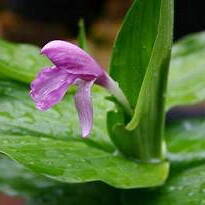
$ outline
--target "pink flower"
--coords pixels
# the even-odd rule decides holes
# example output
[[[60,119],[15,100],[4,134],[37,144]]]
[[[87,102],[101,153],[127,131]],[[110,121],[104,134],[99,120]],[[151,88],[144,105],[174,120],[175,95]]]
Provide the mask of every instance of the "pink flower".
[[[70,43],[63,41],[57,40],[49,43],[42,48],[41,53],[49,58],[53,62],[54,66],[42,69],[42,71],[38,74],[36,78],[31,84],[31,89],[30,94],[32,98],[35,102],[36,106],[39,110],[44,111],[50,108],[61,101],[69,87],[73,84],[78,85],[78,90],[75,96],[75,103],[78,113],[81,127],[82,131],[82,136],[85,137],[89,134],[92,128],[93,120],[93,114],[91,94],[91,88],[94,83],[98,84],[108,89],[111,93],[117,97],[122,104],[126,104],[128,106],[127,100],[118,86],[99,65],[91,56],[77,46]]]

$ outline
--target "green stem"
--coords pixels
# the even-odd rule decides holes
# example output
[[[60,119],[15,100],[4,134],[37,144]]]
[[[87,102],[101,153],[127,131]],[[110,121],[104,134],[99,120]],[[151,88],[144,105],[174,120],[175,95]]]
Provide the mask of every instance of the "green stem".
[[[111,94],[112,94],[121,105],[124,109],[126,113],[130,116],[132,116],[133,112],[133,111],[126,97],[123,92],[120,88],[117,82],[112,79],[106,72],[105,74],[107,79],[106,81],[106,85],[105,85],[107,89],[110,93]]]

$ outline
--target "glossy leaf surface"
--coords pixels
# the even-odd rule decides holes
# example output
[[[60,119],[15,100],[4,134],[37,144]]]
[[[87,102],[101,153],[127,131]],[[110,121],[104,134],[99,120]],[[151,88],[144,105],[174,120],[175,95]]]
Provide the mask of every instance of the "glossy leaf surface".
[[[203,101],[205,98],[205,82],[204,78],[205,72],[205,34],[203,31],[202,33],[198,33],[190,35],[184,38],[176,43],[173,48],[172,57],[170,68],[169,81],[168,85],[167,100],[166,106],[167,110],[172,107],[178,105],[188,105],[197,103]]]
[[[155,205],[196,205],[200,204],[201,205],[205,203],[204,199],[205,187],[205,168],[204,164],[205,158],[205,136],[204,132],[205,128],[205,117],[200,119],[187,119],[168,124],[166,128],[166,132],[168,148],[169,152],[169,158],[171,161],[171,172],[169,177],[166,183],[161,187],[154,189],[138,189],[126,191],[123,191],[121,196],[123,205],[133,205],[137,204],[150,205],[150,204]]]
[[[0,151],[6,154],[32,170],[38,174],[42,174],[60,181],[72,183],[94,181],[99,180],[116,187],[126,188],[154,186],[162,184],[166,178],[168,166],[167,162],[156,164],[145,164],[136,162],[125,158],[116,153],[116,149],[107,136],[105,124],[105,120],[106,114],[105,110],[112,109],[112,103],[104,100],[105,93],[99,88],[95,88],[93,94],[93,103],[95,106],[95,122],[93,132],[89,139],[81,139],[77,116],[73,103],[68,95],[63,102],[56,106],[48,112],[42,113],[35,109],[34,105],[28,95],[28,89],[23,85],[6,81],[0,83],[0,93],[1,97],[0,104],[0,132],[0,138],[1,140]]]
[[[16,80],[22,81],[28,83],[32,81],[35,76],[37,72],[41,70],[44,67],[50,66],[50,62],[44,57],[40,55],[40,52],[38,47],[26,44],[18,44],[7,42],[9,41],[0,40],[0,73],[7,77],[12,78]]]
[[[118,81],[120,86],[124,92],[132,106],[135,107],[137,100],[148,64],[150,60],[152,51],[157,34],[158,30],[159,17],[160,13],[159,13],[161,1],[162,0],[152,1],[135,0],[132,6],[128,12],[123,23],[113,48],[113,52],[111,60],[110,69],[110,73],[113,78]],[[148,22],[150,26],[147,26]]]
[[[107,205],[109,202],[115,205],[119,204],[119,190],[113,188],[103,183],[97,182],[88,183],[80,184],[73,184],[61,183],[46,177],[41,176],[37,175],[16,162],[9,159],[1,154],[0,159],[0,191],[8,195],[25,197],[28,205],[34,204],[43,205],[74,205],[78,204],[93,205]],[[101,197],[103,193],[107,197]]]

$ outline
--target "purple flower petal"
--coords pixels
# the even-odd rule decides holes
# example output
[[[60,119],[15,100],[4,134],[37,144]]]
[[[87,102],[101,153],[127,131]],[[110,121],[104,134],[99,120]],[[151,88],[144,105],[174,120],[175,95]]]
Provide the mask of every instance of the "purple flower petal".
[[[81,127],[82,131],[82,136],[84,137],[88,136],[92,128],[93,122],[93,112],[92,105],[91,92],[91,88],[94,82],[94,80],[92,81],[86,81],[78,79],[76,83],[79,87],[78,91],[75,96],[75,102],[79,117]]]
[[[73,83],[76,78],[76,76],[71,74],[69,74],[63,70],[55,67],[51,68],[46,68],[41,71],[38,75],[36,79],[32,82],[31,86],[31,90],[30,94],[32,98],[36,103],[36,107],[40,110],[44,111],[50,108],[61,100],[65,94],[67,90],[69,85]]]
[[[44,46],[41,51],[41,53],[47,56],[56,66],[60,68],[65,69],[70,73],[75,74],[86,75],[90,75],[96,77],[97,77],[103,74],[103,70],[101,68],[92,57],[76,45],[64,41],[57,40],[53,41],[52,41]]]

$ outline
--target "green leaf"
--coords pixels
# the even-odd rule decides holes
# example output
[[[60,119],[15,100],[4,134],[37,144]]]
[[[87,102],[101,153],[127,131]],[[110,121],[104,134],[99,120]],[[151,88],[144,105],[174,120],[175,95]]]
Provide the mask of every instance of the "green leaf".
[[[157,33],[157,29],[155,25],[157,25],[159,17],[158,11],[160,7],[159,3],[152,1],[148,1],[150,2],[139,0],[135,0],[132,6],[129,10],[125,18],[120,31],[116,39],[115,43],[113,47],[113,51],[110,66],[110,74],[119,84],[121,88],[127,97],[131,105],[134,107],[136,103],[140,90],[144,77],[149,60],[151,56],[151,52],[154,44]],[[149,21],[149,26],[147,26],[148,24]]]
[[[157,31],[149,62],[146,68],[146,73],[144,77],[139,96],[136,106],[134,115],[131,122],[126,126],[130,130],[134,130],[138,125],[138,130],[141,127],[149,128],[149,132],[154,133],[158,136],[163,128],[164,106],[165,95],[168,73],[170,55],[171,51],[172,41],[173,19],[173,1],[167,0],[158,0],[158,4],[160,5],[159,12],[159,17],[158,24],[153,26],[157,27]],[[157,2],[153,1],[153,5]],[[155,132],[157,128],[158,132]],[[149,126],[152,125],[152,128]],[[150,134],[146,132],[146,134]]]
[[[79,183],[99,180],[109,184],[115,187],[124,188],[145,187],[154,186],[162,184],[166,177],[168,163],[152,164],[139,164],[134,161],[128,160],[122,156],[118,156],[95,147],[79,140],[69,140],[65,141],[52,139],[43,137],[8,135],[9,136],[4,135],[0,137],[2,142],[0,146],[0,150],[11,158],[16,160],[36,173],[44,175],[62,182],[75,183]]]
[[[102,183],[85,183],[83,184],[64,184],[45,189],[41,189],[41,190],[40,194],[30,200],[28,205],[76,205],[80,204],[89,205],[105,205],[109,204],[116,205],[120,205],[119,192],[119,191],[109,186]]]
[[[162,184],[165,180],[167,176],[168,164],[167,162],[153,164],[137,163],[118,154],[114,146],[107,135],[105,122],[106,114],[106,110],[112,109],[112,103],[104,100],[105,93],[100,88],[95,88],[93,94],[93,102],[95,109],[95,120],[94,129],[89,139],[84,139],[80,138],[80,129],[78,123],[77,115],[73,107],[73,103],[70,96],[66,96],[63,102],[59,104],[49,111],[42,113],[34,108],[34,106],[29,97],[27,88],[23,85],[6,81],[0,82],[0,94],[1,98],[0,103],[0,141],[1,139],[0,151],[29,168],[37,174],[42,174],[51,178],[64,182],[75,183],[93,181],[99,180],[116,187],[127,188],[154,186]]]
[[[108,124],[112,123],[110,131],[110,134],[114,142],[120,149],[120,151],[127,155],[128,153],[124,151],[125,149],[134,157],[141,160],[159,160],[164,159],[164,152],[161,150],[164,145],[163,137],[164,119],[164,112],[165,94],[172,41],[173,19],[173,0],[154,0],[148,1],[136,0],[133,5],[128,14],[123,25],[116,42],[113,53],[113,57],[111,63],[111,75],[116,79],[128,98],[133,108],[136,103],[135,113],[130,123],[127,118],[120,122],[118,117],[108,118]],[[129,136],[129,143],[125,143],[124,136]],[[128,124],[125,129],[126,122]],[[123,133],[121,137],[119,133]]]
[[[199,102],[205,99],[205,83],[204,79],[205,71],[204,67],[205,61],[205,34],[204,32],[198,33],[190,35],[175,43],[172,54],[172,59],[171,61],[168,87],[166,108],[168,109],[174,106],[179,105],[183,105],[194,104]]]
[[[88,49],[86,35],[84,20],[82,19],[80,19],[79,24],[79,33],[78,37],[79,47],[86,51],[88,51]]]
[[[147,69],[150,62],[150,59],[153,55],[153,51],[155,42],[160,31],[159,30],[160,14],[162,18],[167,19],[167,23],[164,19],[163,25],[164,22],[164,30],[168,29],[167,33],[170,35],[165,37],[169,38],[163,43],[165,43],[170,40],[171,31],[170,12],[173,9],[167,7],[162,9],[161,6],[166,5],[168,1],[154,0],[135,0],[132,6],[128,12],[123,23],[113,48],[113,52],[111,60],[110,69],[110,73],[113,78],[117,81],[127,97],[131,105],[135,107]],[[160,50],[160,54],[161,54],[167,57],[167,50],[165,55]],[[166,49],[171,46],[164,45]]]
[[[121,196],[122,200],[122,205],[133,205],[137,204],[150,205],[196,205],[205,203],[204,199],[205,185],[205,167],[204,163],[205,157],[205,136],[204,132],[205,128],[205,117],[200,119],[187,119],[168,124],[166,128],[166,136],[168,147],[169,152],[170,150],[169,158],[171,161],[171,169],[170,176],[167,181],[162,187],[154,189],[144,189],[132,190],[124,191]]]
[[[0,81],[0,127],[0,133],[6,134],[23,135],[30,135],[39,137],[41,136],[45,136],[49,138],[67,140],[71,138],[77,139],[81,139],[80,129],[79,122],[77,114],[72,97],[73,93],[69,93],[62,102],[57,105],[52,109],[45,112],[41,112],[34,107],[34,104],[29,95],[29,91],[28,87],[23,84],[7,81]],[[94,119],[94,127],[89,139],[84,141],[90,144],[92,140],[93,145],[99,146],[103,149],[107,150],[111,152],[115,149],[108,136],[107,136],[105,116],[107,111],[113,108],[113,104],[110,102],[105,100],[106,92],[102,92],[104,91],[98,87],[93,88]]]
[[[2,74],[7,77],[20,81],[29,83],[28,82],[32,81],[38,71],[39,71],[44,67],[50,66],[51,64],[46,58],[40,55],[40,51],[38,47],[30,45],[24,44],[18,44],[7,42],[9,41],[0,40],[0,74]]]
[[[161,189],[160,193],[157,199],[156,198],[157,203],[155,204],[160,205],[173,205],[171,204],[178,205],[194,205],[205,204],[204,196],[205,190],[205,166],[203,165],[198,167],[187,169],[180,173],[177,173],[171,178],[163,189]]]
[[[174,123],[168,125],[166,129],[166,140],[168,145],[168,149],[170,153],[168,158],[172,161],[172,165],[180,169],[185,167],[189,167],[198,165],[204,162],[205,158],[205,136],[204,132],[205,128],[205,118],[200,118],[198,119],[187,119],[179,121],[177,121]]]
[[[7,77],[6,77],[2,74],[0,72],[0,80],[5,79],[7,79]]]
[[[166,129],[166,138],[168,145],[169,151],[173,153],[187,153],[185,154],[192,152],[201,152],[205,150],[205,132],[204,134],[205,126],[205,118],[201,117],[203,118],[195,119],[186,119],[169,124]]]
[[[58,183],[50,179],[37,175],[36,175],[29,170],[24,168],[23,166],[16,162],[11,160],[6,157],[0,154],[0,191],[8,195],[16,196],[31,197],[39,195],[42,191],[43,188],[44,190],[57,185]]]
[[[166,138],[168,146],[169,154],[169,158],[171,161],[171,173],[169,178],[165,185],[161,187],[156,189],[138,190],[129,191],[122,194],[123,201],[122,205],[132,205],[136,204],[151,205],[149,204],[156,205],[196,205],[205,203],[204,199],[205,185],[205,168],[204,164],[205,156],[205,136],[204,132],[205,128],[205,117],[198,119],[186,119],[172,123],[168,124],[166,128]]]
[[[45,177],[34,174],[30,170],[26,169],[21,165],[13,161],[2,155],[0,157],[0,191],[8,195],[25,197],[24,198],[28,199],[26,204],[51,205],[69,205],[83,204],[86,205],[106,205],[109,203],[119,205],[120,201],[118,195],[119,195],[119,191],[103,183],[98,182],[78,184],[73,184],[61,183]],[[102,195],[107,196],[102,198]]]
[[[205,165],[200,165],[202,166],[195,167],[178,172],[172,175],[169,179],[166,184],[160,188],[156,189],[133,190],[125,192],[121,195],[122,201],[122,205],[134,205],[138,204],[149,205],[203,205],[205,202],[204,198],[205,188]],[[176,170],[172,170],[173,172]]]

